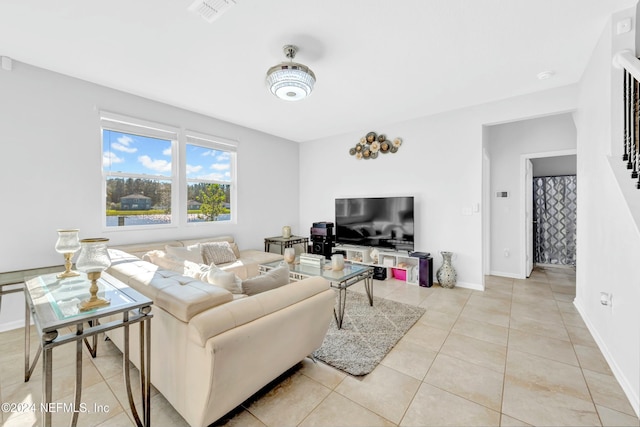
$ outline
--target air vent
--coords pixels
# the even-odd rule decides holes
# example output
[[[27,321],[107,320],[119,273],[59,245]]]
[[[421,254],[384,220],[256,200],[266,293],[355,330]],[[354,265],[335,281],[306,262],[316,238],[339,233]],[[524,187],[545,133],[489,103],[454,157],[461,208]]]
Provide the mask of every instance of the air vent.
[[[236,4],[236,0],[196,0],[189,6],[188,10],[200,16],[205,20],[210,23],[214,21],[230,8]]]

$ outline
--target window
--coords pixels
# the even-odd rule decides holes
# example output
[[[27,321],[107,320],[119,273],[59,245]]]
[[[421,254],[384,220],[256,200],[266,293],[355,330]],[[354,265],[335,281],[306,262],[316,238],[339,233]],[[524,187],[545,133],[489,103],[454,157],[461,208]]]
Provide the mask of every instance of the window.
[[[134,121],[114,115],[103,114],[101,119],[103,151],[103,174],[105,182],[105,227],[137,226],[171,224],[173,220],[172,211],[173,204],[172,189],[175,178],[173,160],[173,147],[177,140],[177,132],[171,128],[139,121]]]
[[[223,221],[231,221],[233,217],[235,197],[235,188],[234,183],[236,146],[234,142],[199,134],[192,132],[187,132],[186,139],[186,164],[187,222],[191,223],[200,222]]]
[[[105,227],[116,229],[151,226],[174,226],[180,223],[208,223],[232,220],[235,215],[235,164],[236,142],[193,132],[182,132],[176,128],[103,112],[101,118],[102,145],[105,206]]]

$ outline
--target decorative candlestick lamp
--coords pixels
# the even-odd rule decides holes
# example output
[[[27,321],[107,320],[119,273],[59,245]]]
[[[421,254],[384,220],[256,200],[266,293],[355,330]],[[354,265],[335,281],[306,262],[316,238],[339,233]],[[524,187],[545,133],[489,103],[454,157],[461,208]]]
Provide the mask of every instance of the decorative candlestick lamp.
[[[111,304],[109,300],[97,297],[98,288],[97,281],[100,277],[102,272],[111,265],[111,261],[107,249],[106,243],[110,240],[106,238],[91,238],[79,240],[82,248],[79,256],[76,262],[76,268],[81,271],[86,272],[87,278],[91,281],[90,292],[90,298],[82,301],[78,306],[82,312],[97,308]]]
[[[77,229],[58,229],[58,238],[55,247],[56,252],[63,254],[65,259],[65,271],[55,276],[60,279],[78,276],[79,273],[71,270],[72,264],[72,257],[81,247],[78,236],[79,230]]]

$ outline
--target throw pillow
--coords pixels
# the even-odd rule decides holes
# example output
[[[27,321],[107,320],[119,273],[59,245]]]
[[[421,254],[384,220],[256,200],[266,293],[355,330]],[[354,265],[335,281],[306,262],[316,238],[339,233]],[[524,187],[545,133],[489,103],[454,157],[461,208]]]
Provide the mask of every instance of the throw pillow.
[[[242,282],[242,288],[245,294],[250,296],[273,289],[280,287],[289,283],[289,268],[286,264],[275,268],[262,275],[247,279]]]
[[[183,259],[177,258],[159,250],[148,251],[143,257],[143,260],[148,261],[163,269],[173,271],[186,276],[195,278],[202,281],[204,276],[205,279],[209,269],[209,266],[196,263]]]
[[[198,244],[188,246],[184,247],[171,246],[167,245],[165,248],[166,253],[177,258],[188,260],[195,263],[202,264],[203,260],[201,253],[200,245]]]
[[[222,264],[236,261],[236,257],[229,243],[227,242],[208,242],[200,244],[201,252],[203,261],[207,264]]]
[[[236,257],[237,258],[241,258],[241,255],[238,247],[236,243],[234,242],[235,243],[230,243],[230,246],[233,252]]]
[[[220,269],[213,264],[209,266],[209,269],[206,276],[206,281],[211,284],[217,286],[221,287],[235,294],[242,294],[243,292],[241,279],[236,276],[233,272],[228,272]]]

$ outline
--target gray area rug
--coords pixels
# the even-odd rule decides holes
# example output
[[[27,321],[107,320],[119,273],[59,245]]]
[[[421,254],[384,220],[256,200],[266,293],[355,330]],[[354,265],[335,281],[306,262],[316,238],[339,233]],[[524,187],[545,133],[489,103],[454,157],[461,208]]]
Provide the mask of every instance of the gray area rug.
[[[425,312],[424,308],[409,305],[381,298],[374,297],[374,305],[370,306],[366,295],[355,292],[347,291],[346,307],[342,330],[338,329],[334,318],[332,321],[329,330],[321,347],[313,353],[314,357],[338,369],[355,376],[365,375],[370,373],[403,336]]]

